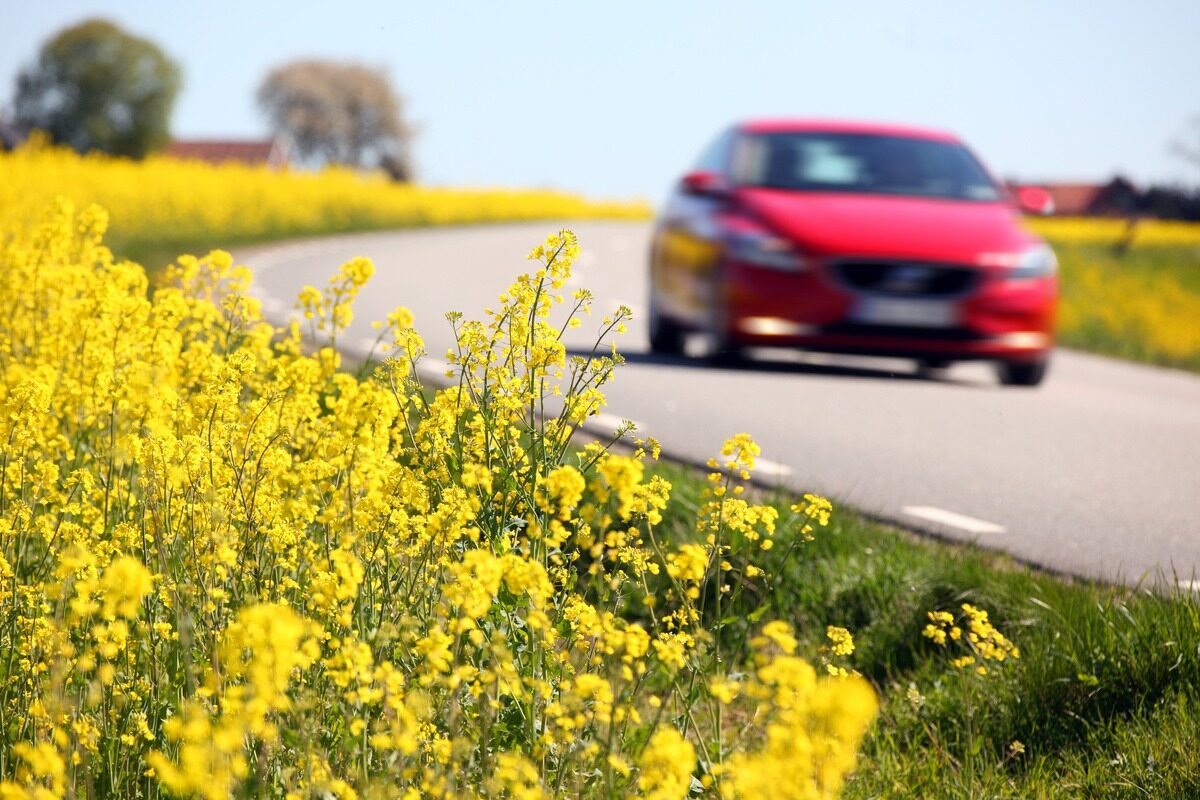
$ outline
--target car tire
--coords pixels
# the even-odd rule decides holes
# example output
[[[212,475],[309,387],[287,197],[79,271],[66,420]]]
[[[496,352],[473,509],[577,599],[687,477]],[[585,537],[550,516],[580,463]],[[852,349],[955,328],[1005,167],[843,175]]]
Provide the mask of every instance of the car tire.
[[[684,330],[677,323],[662,315],[658,310],[655,303],[651,299],[648,315],[648,334],[650,349],[653,354],[678,356],[684,354]]]
[[[709,354],[709,361],[716,366],[729,367],[735,367],[744,364],[746,360],[745,352],[742,347],[726,342],[715,341]]]
[[[917,376],[926,380],[939,380],[944,377],[946,370],[951,366],[951,361],[947,359],[935,358],[926,358],[917,360]]]
[[[1044,380],[1049,364],[1047,359],[1035,361],[1002,361],[997,364],[997,371],[1001,384],[1008,386],[1033,387],[1038,385]]]
[[[725,317],[726,316],[715,309],[709,328],[709,344],[708,359],[713,365],[731,367],[743,364],[746,359],[745,348],[731,337]]]

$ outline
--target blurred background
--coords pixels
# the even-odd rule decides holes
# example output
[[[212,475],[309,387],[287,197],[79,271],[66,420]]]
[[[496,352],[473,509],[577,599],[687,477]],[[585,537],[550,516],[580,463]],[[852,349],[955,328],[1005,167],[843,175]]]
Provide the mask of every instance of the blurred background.
[[[1143,191],[1153,186],[1193,186],[1200,181],[1200,95],[1192,87],[1200,66],[1194,35],[1200,28],[1200,4],[1178,0],[1133,4],[1104,0],[1086,6],[1024,2],[994,4],[862,2],[848,10],[815,3],[749,2],[733,7],[719,4],[610,2],[598,5],[526,2],[458,5],[351,1],[330,5],[287,2],[56,2],[8,4],[0,34],[0,99],[11,135],[18,75],[35,67],[40,47],[63,29],[96,16],[158,47],[179,69],[179,92],[167,118],[172,139],[263,140],[273,132],[256,94],[272,70],[304,58],[358,64],[381,72],[402,100],[401,119],[412,131],[409,168],[422,183],[562,188],[607,197],[641,197],[657,203],[710,137],[733,120],[753,116],[831,116],[896,121],[950,129],[968,141],[1000,177],[1012,180],[1098,186],[1120,176]]]

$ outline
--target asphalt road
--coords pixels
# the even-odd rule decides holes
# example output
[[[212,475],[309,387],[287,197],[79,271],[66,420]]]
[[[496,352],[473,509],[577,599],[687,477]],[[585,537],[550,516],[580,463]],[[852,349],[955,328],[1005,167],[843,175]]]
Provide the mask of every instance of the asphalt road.
[[[812,490],[904,527],[1001,549],[1023,560],[1055,570],[1114,581],[1178,581],[1200,589],[1200,377],[1067,351],[1056,352],[1047,381],[1036,390],[1000,387],[987,365],[961,364],[934,378],[919,377],[910,362],[765,352],[750,366],[716,369],[700,359],[662,359],[649,355],[644,324],[648,224],[620,222],[573,222],[583,248],[572,283],[594,291],[597,312],[624,303],[634,309],[635,321],[618,343],[629,362],[607,388],[608,414],[596,422],[601,429],[626,418],[637,422],[640,433],[657,437],[669,455],[698,463],[715,454],[728,434],[750,432],[763,448],[763,477],[797,489]],[[364,234],[260,248],[237,255],[256,272],[256,287],[268,316],[282,321],[303,284],[322,286],[344,260],[364,254],[375,261],[377,273],[356,304],[356,320],[345,340],[352,351],[374,335],[368,324],[400,304],[412,309],[431,356],[442,356],[453,341],[443,313],[454,309],[477,319],[515,275],[532,267],[524,255],[556,226],[554,222]],[[595,331],[585,324],[567,341],[571,348],[589,347]]]

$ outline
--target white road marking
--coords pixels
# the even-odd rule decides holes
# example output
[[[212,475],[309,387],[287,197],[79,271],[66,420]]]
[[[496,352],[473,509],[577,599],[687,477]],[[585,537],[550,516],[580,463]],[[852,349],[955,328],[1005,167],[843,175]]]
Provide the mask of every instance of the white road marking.
[[[258,253],[251,253],[249,257],[235,255],[235,259],[240,263],[250,267],[255,275],[260,276],[304,258],[315,258],[327,257],[344,248],[346,236],[333,237],[325,241],[305,241],[282,245],[272,246]]]
[[[757,458],[755,462],[754,474],[760,477],[764,477],[768,476],[778,478],[782,478],[787,477],[793,474],[792,468],[785,464],[761,458]]]
[[[641,423],[604,412],[599,412],[585,421],[584,428],[598,430],[608,435],[615,435],[618,430],[630,423],[637,432],[644,433],[645,426]]]
[[[1192,579],[1190,580],[1179,580],[1177,583],[1180,588],[1195,592],[1200,592],[1200,579]]]
[[[314,249],[312,245],[296,244],[290,244],[272,248],[264,253],[253,255],[248,259],[238,258],[239,263],[247,263],[252,269],[256,275],[262,275],[292,261],[306,252]]]
[[[901,510],[904,514],[964,530],[971,533],[980,534],[1006,533],[1006,528],[995,523],[975,518],[947,510],[929,506],[904,506]]]
[[[446,379],[446,373],[452,369],[453,365],[446,361],[432,357],[426,356],[417,361],[417,371],[426,377]]]
[[[270,296],[263,296],[259,298],[264,313],[271,315],[279,314],[289,310],[287,304],[282,300],[276,297]]]

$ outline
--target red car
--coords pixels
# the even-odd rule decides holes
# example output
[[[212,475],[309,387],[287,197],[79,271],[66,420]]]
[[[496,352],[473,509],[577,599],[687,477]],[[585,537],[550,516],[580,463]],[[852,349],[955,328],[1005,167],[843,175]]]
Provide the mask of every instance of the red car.
[[[830,352],[907,357],[931,369],[969,358],[995,361],[1002,383],[1032,386],[1044,379],[1053,342],[1058,262],[1048,245],[1021,225],[1021,211],[1046,213],[1051,201],[1045,192],[1027,189],[1014,199],[956,137],[943,132],[888,125],[801,120],[743,122],[721,135],[680,183],[657,222],[651,251],[649,321],[651,349],[657,353],[682,354],[687,332],[707,332],[718,360],[737,359],[746,347],[779,346]]]

